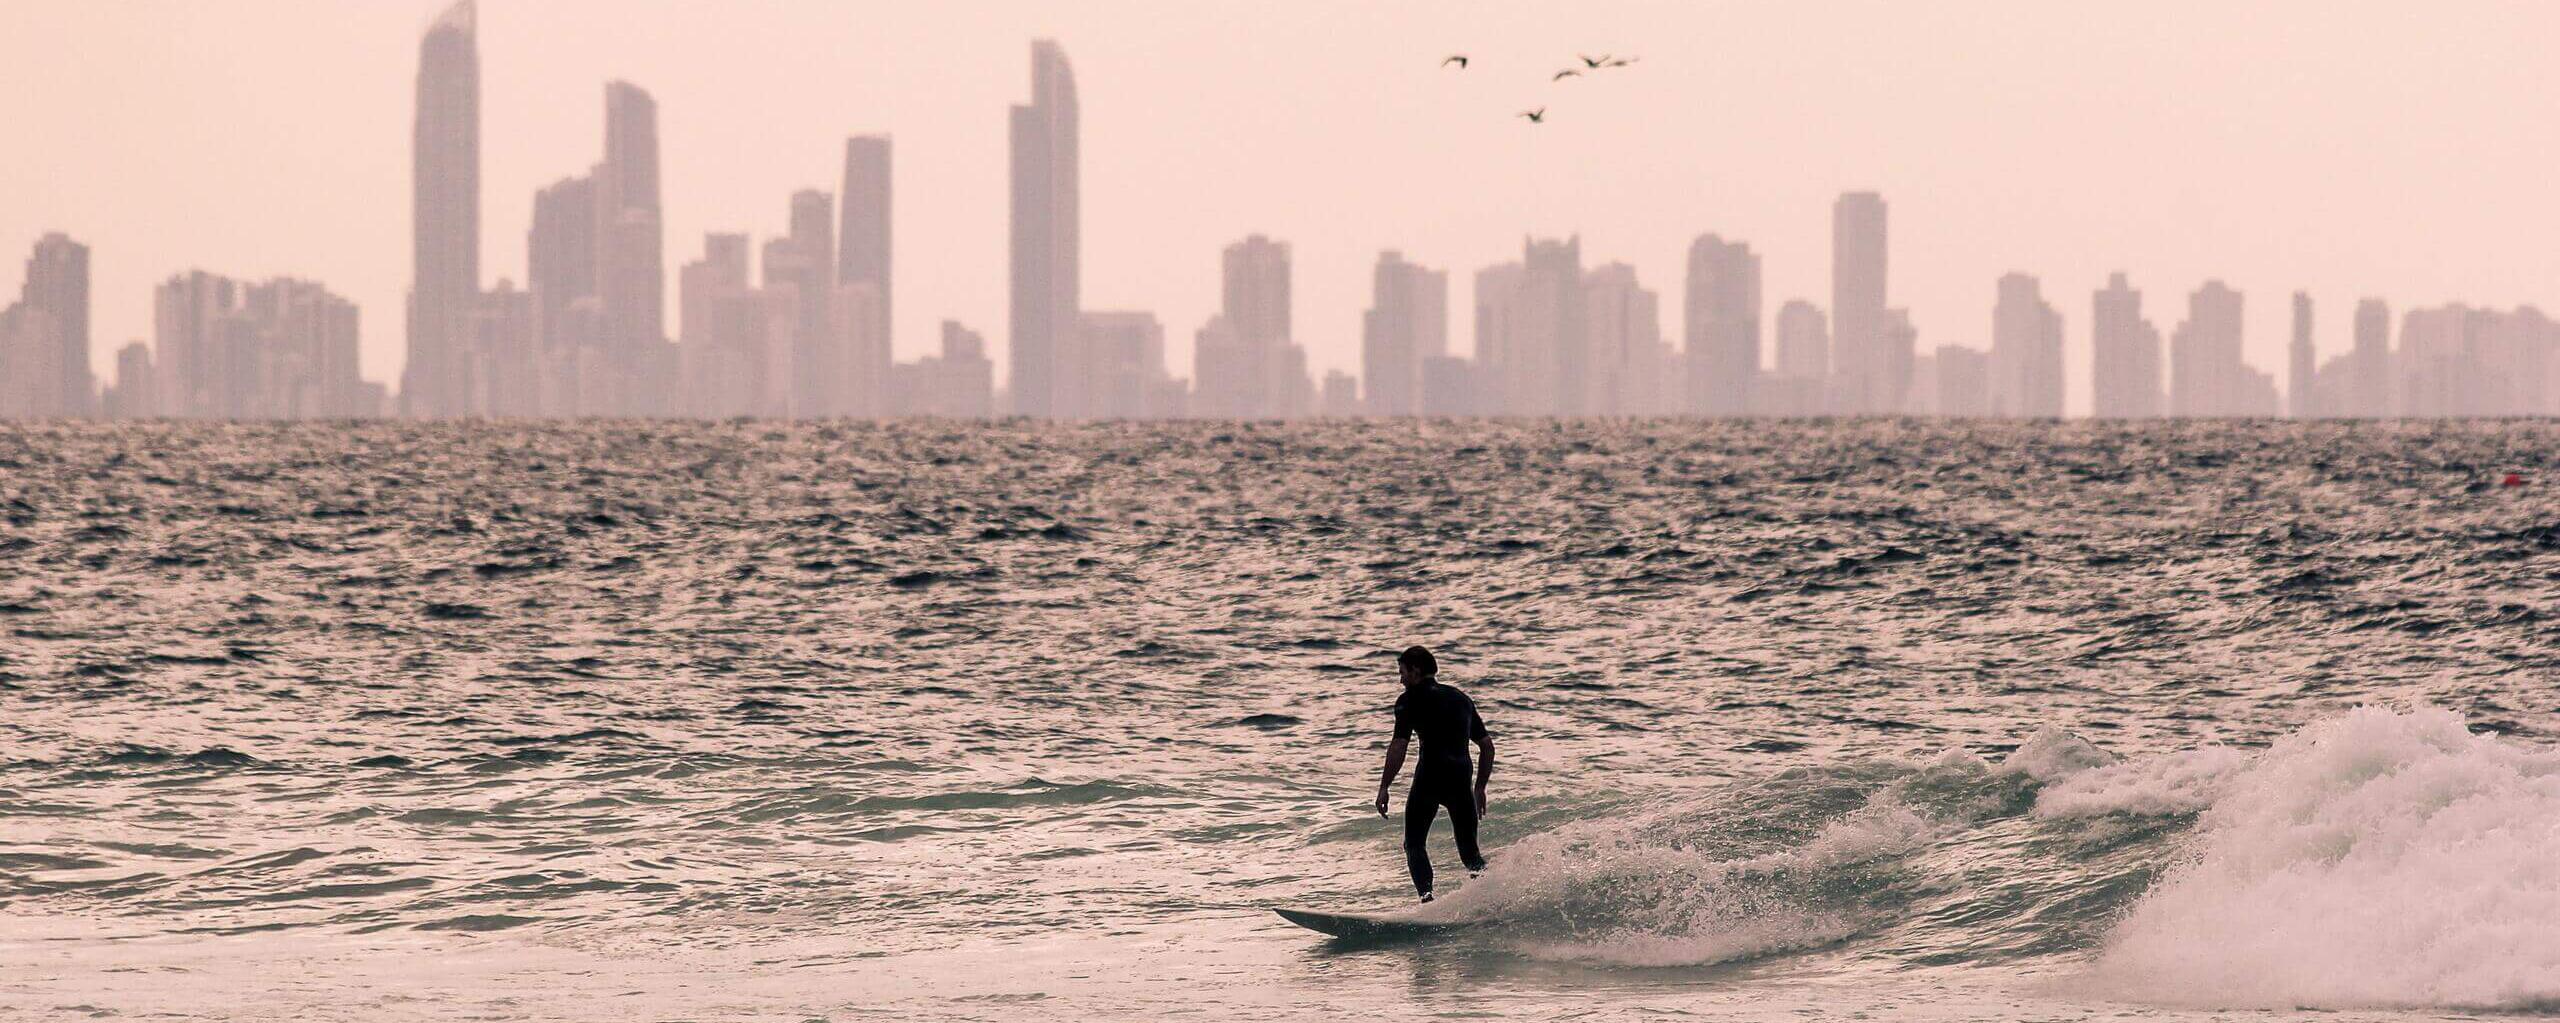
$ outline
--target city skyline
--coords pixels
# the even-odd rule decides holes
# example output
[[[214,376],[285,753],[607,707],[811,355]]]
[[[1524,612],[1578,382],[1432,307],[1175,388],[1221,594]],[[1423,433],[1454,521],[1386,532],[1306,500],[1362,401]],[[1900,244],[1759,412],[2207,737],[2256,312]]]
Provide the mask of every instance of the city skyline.
[[[1890,285],[1870,289],[1880,294],[1872,300],[1861,296],[1847,304],[1848,317],[1844,324],[1841,313],[1842,297],[1865,286],[1852,284],[1843,292],[1842,276],[1834,272],[1827,289],[1795,288],[1773,283],[1765,289],[1760,301],[1773,308],[1798,299],[1815,299],[1818,310],[1828,315],[1834,331],[1845,330],[1839,339],[1836,370],[1844,376],[1875,377],[1886,381],[1879,387],[1884,392],[1907,391],[1911,386],[1913,352],[1923,354],[1948,345],[1987,350],[2001,347],[1991,331],[1980,329],[1992,319],[1972,310],[1960,315],[1932,317],[1911,313],[1906,321],[1890,315],[1893,310],[1906,310],[1914,303],[1907,299],[1904,267],[1914,262],[1905,250],[1914,247],[1916,234],[1905,225],[1905,216],[1914,203],[1910,197],[1887,192],[1877,202],[1894,204],[1889,244],[1875,245],[1875,261],[1882,264],[1888,251],[1895,273]],[[619,283],[633,294],[618,301],[607,295],[606,305],[616,310],[609,318],[607,334],[618,339],[626,333],[631,337],[614,343],[617,348],[637,348],[645,338],[661,342],[678,340],[674,331],[665,328],[651,329],[651,324],[663,319],[670,325],[678,314],[670,272],[692,247],[691,239],[664,226],[678,204],[658,197],[658,155],[660,148],[681,149],[687,144],[673,138],[661,140],[657,123],[656,104],[646,82],[626,83],[618,80],[608,88],[607,162],[600,167],[639,166],[631,155],[616,156],[622,149],[646,153],[646,166],[637,171],[636,184],[614,184],[618,191],[647,191],[642,200],[625,206],[641,222],[619,226],[642,234],[633,245],[618,247],[608,244],[597,250],[606,257],[617,251],[628,251],[631,265],[622,273],[605,272],[600,279]],[[1300,326],[1286,339],[1303,352],[1310,384],[1328,371],[1361,368],[1359,319],[1368,303],[1356,300],[1341,307],[1321,307],[1302,299],[1297,303]],[[1343,252],[1337,243],[1319,239],[1320,248],[1309,249],[1309,240],[1275,231],[1266,234],[1289,248],[1293,275],[1291,286],[1302,296],[1309,290],[1295,279],[1314,274],[1319,266],[1351,262],[1364,268],[1381,250],[1401,251],[1419,263],[1455,271],[1463,282],[1471,277],[1470,260],[1430,259],[1422,246],[1402,244],[1391,239],[1376,249],[1354,254]],[[1178,338],[1190,333],[1204,321],[1188,319],[1180,310],[1199,301],[1199,296],[1188,294],[1192,289],[1164,286],[1163,279],[1190,276],[1189,267],[1206,260],[1187,252],[1164,252],[1162,263],[1175,273],[1147,275],[1157,281],[1154,290],[1161,293],[1140,302],[1070,302],[1071,307],[1088,308],[1098,305],[1156,310],[1162,325]],[[1765,252],[1770,277],[1781,280],[1792,273],[1801,282],[1802,264],[1829,262],[1837,272],[1842,246],[1808,260],[1799,239],[1758,237],[1711,222],[1694,225],[1701,233],[1722,233],[1753,252],[1755,264]],[[451,301],[421,304],[411,297],[408,310],[372,304],[372,330],[366,332],[365,348],[376,356],[368,360],[368,376],[377,380],[398,380],[401,370],[397,364],[386,372],[378,355],[387,338],[395,347],[405,340],[400,313],[407,312],[409,333],[420,333],[420,309],[450,305]],[[2297,361],[2288,347],[2289,336],[2283,328],[2267,329],[2262,319],[2247,322],[2245,360],[2259,372],[2291,374]],[[2085,384],[2092,341],[2086,318],[2066,316],[2065,349],[2073,351],[2065,409],[2076,413],[2089,411]],[[1647,259],[1633,258],[1621,251],[1601,251],[1603,246],[1584,240],[1584,233],[1567,229],[1555,234],[1575,240],[1590,251],[1577,256],[1581,270],[1611,263],[1628,263],[1631,272],[1648,277],[1656,287],[1682,284],[1678,272]],[[415,137],[429,138],[431,121],[430,82],[438,79],[431,73],[433,42],[449,25],[431,18],[422,34],[427,44],[412,52],[417,76]],[[980,309],[927,309],[913,315],[952,320],[980,328],[997,327],[986,332],[988,348],[1006,348],[998,354],[1000,365],[1015,357],[1003,311]],[[2078,303],[2069,297],[2080,283],[2023,261],[2005,272],[2020,272],[2037,277],[2043,282],[2048,303],[2068,311]],[[2342,316],[2329,318],[2330,336],[2314,335],[2314,363],[2334,358],[2347,348],[2339,328],[2347,319]],[[463,234],[463,228],[447,228],[439,234],[423,215],[414,224],[416,247],[421,259],[431,250],[430,235],[443,237],[442,248],[452,249],[451,237]],[[2287,288],[2292,282],[2239,280],[2240,290],[2258,289],[2263,296],[2250,312],[2276,311],[2274,315],[2283,316],[2283,303],[2267,293],[2270,289]],[[1677,316],[1683,296],[1670,297],[1675,316],[1664,316],[1659,324],[1676,346],[1687,341],[1682,332],[1697,329]],[[101,290],[98,303],[101,320],[115,320],[130,315],[122,308],[130,301],[114,293]],[[1177,375],[1199,378],[1199,365],[1185,365],[1193,345],[1173,344],[1168,362]],[[2195,283],[2164,279],[2137,267],[2133,279],[2153,287],[2182,294]],[[413,176],[421,208],[426,202],[425,194],[433,177],[426,172],[433,166],[424,154],[412,154],[417,171]],[[416,270],[412,290],[450,294],[450,284],[433,286],[436,274],[422,261]],[[1761,323],[1752,328],[1760,337],[1759,362],[1764,369],[1774,364],[1774,337],[1769,324]],[[892,334],[900,355],[916,355],[930,338],[917,338],[912,328]],[[1576,395],[1588,389],[1588,383],[1573,376],[1581,370],[1577,365],[1559,364],[1560,386]],[[105,350],[119,346],[123,340],[110,335],[94,336],[88,348],[92,365],[103,363]],[[1586,401],[1579,396],[1531,402],[1528,408],[1573,411]],[[529,191],[516,183],[500,181],[484,172],[478,175],[492,196],[519,191]],[[758,235],[770,237],[769,226],[774,218],[769,215],[757,218],[760,223],[728,225],[727,230],[747,229]],[[506,105],[508,100],[482,88],[468,99],[494,108]],[[460,5],[436,16],[450,21],[459,10],[471,29],[487,19],[471,17],[469,5]],[[1451,348],[1471,351],[1476,339],[1467,331],[1453,331]],[[610,112],[617,104],[647,107],[640,117],[617,116]],[[2329,298],[2325,303],[2341,309],[2367,294]],[[1454,305],[1483,304],[1483,296],[1452,294]],[[2388,286],[2369,293],[2395,303],[2405,301]],[[1072,78],[1068,106],[1071,150],[1075,109]],[[505,237],[509,232],[474,223],[475,233]],[[1917,236],[1916,244],[1925,251],[1946,242]],[[335,284],[336,276],[325,269],[305,275]],[[889,322],[889,297],[884,286],[879,316]],[[1088,169],[1082,176],[1099,187],[1112,187]],[[1899,352],[1893,348],[1902,341],[1895,334],[1907,334],[1913,348]],[[428,391],[404,387],[403,398],[430,396]],[[494,289],[497,284],[490,273],[478,274],[481,285]],[[1228,235],[1228,240],[1264,233],[1249,228]],[[790,217],[792,238],[801,236],[797,212]],[[844,179],[850,184],[855,172],[849,151]],[[1843,191],[1843,200],[1875,190],[1848,189]],[[1516,235],[1544,235],[1549,233],[1524,226]],[[432,346],[427,348],[423,364],[432,368],[435,362]],[[441,332],[430,325],[421,335],[432,341]],[[932,267],[930,276],[945,276],[954,268]],[[1125,292],[1130,286],[1117,281],[1101,286]],[[834,183],[824,176],[808,183],[822,188]],[[639,138],[645,135],[645,144],[633,142],[616,143],[619,137]],[[224,268],[207,261],[191,265],[219,271]],[[1241,194],[1233,197],[1239,205],[1247,204],[1255,197]],[[887,222],[896,218],[892,215],[881,218],[884,250]],[[880,138],[885,163],[886,136],[858,135],[862,138]],[[1558,332],[1578,333],[1579,327],[1558,325]],[[592,410],[613,411],[618,405],[609,402]],[[483,260],[504,268],[512,259]],[[1841,229],[1841,219],[1834,215],[1835,242]],[[1071,265],[1085,263],[1081,251],[1072,257]],[[1321,261],[1308,257],[1310,251],[1326,253]],[[855,211],[848,205],[843,214],[850,223]],[[539,272],[514,279],[530,281],[540,276]],[[1855,408],[1876,405],[1876,400],[1864,400]],[[1870,361],[1878,367],[1871,373],[1862,368]],[[900,146],[901,155],[910,154],[915,147]],[[898,305],[912,309],[913,296]],[[885,283],[888,269],[884,263],[879,273]],[[403,351],[404,357],[418,357],[418,351]],[[1870,356],[1869,351],[1882,345],[1881,354]],[[768,200],[768,208],[779,208],[783,204]],[[1084,234],[1099,229],[1108,233],[1111,228],[1086,228]],[[1088,269],[1081,276],[1095,280],[1095,275]],[[1823,304],[1818,300],[1827,294],[1833,301]],[[1881,328],[1872,325],[1881,317],[1886,326]],[[72,237],[91,241],[73,230]],[[651,302],[651,292],[664,293]],[[1933,197],[1921,196],[1924,207]],[[913,256],[901,253],[898,258],[913,260]],[[848,245],[845,258],[850,260],[852,250]],[[969,273],[984,272],[979,268],[968,268]],[[1861,339],[1860,334],[1884,336]],[[618,173],[609,184],[626,176]],[[654,234],[654,245],[645,238]],[[172,267],[171,272],[182,272],[182,268]],[[912,188],[898,194],[913,194]],[[613,329],[618,324],[630,329]],[[440,276],[452,277],[448,270]],[[1014,76],[1019,83],[1019,69]],[[511,5],[488,5],[493,8]]]

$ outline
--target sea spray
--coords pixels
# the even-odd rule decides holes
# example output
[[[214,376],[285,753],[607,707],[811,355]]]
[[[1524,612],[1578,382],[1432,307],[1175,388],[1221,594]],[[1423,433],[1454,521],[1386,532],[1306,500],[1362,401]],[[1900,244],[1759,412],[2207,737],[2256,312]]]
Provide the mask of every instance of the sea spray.
[[[2142,898],[2114,930],[2093,969],[2093,984],[2103,994],[2137,1000],[2211,1006],[2431,1007],[2526,1008],[2560,1003],[2560,827],[2560,751],[2471,733],[2448,711],[2365,708],[2303,728],[2237,773],[2202,817],[2191,855]]]

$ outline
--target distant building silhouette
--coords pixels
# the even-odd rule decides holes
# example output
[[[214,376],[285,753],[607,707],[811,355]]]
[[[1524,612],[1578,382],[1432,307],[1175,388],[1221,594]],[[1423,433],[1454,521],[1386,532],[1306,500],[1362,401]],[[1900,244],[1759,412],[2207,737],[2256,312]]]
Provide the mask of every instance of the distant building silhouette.
[[[1838,379],[1835,400],[1838,411],[1849,414],[1894,414],[1908,390],[1912,352],[1893,338],[1887,299],[1887,207],[1880,195],[1872,192],[1851,192],[1839,196],[1833,210],[1833,298],[1831,306],[1834,371]]]
[[[1304,350],[1292,341],[1291,253],[1288,244],[1254,234],[1225,248],[1222,257],[1222,310],[1196,337],[1194,413],[1213,418],[1287,418],[1312,414],[1316,403]]]
[[[1176,417],[1185,413],[1184,382],[1171,378],[1166,369],[1165,331],[1155,314],[1141,311],[1087,311],[1082,316],[1083,345],[1088,357],[1088,378],[1082,383],[1087,417],[1097,419],[1144,420]]]
[[[1753,395],[1760,382],[1761,316],[1761,260],[1747,244],[1708,234],[1695,238],[1689,249],[1684,311],[1686,377],[1684,411],[1711,417],[1743,416],[1754,412]]]
[[[1585,415],[1669,415],[1684,411],[1689,398],[1678,369],[1678,356],[1666,343],[1661,327],[1659,295],[1641,285],[1633,265],[1612,262],[1586,272],[1583,285],[1584,342],[1579,346],[1586,368],[1582,378],[1583,391],[1575,406]]]
[[[2190,417],[2272,417],[2279,413],[2277,392],[2271,377],[2246,365],[2242,358],[2243,295],[2218,281],[2209,281],[2190,296],[2189,315],[2172,334],[2169,397],[2171,415]]]
[[[1995,404],[1996,355],[1961,346],[1941,345],[1930,358],[1934,393],[1929,412],[1943,417],[1982,418],[2002,414]]]
[[[592,176],[566,178],[536,193],[528,236],[528,290],[533,299],[537,356],[541,367],[540,402],[543,415],[574,416],[580,411],[578,370],[602,319],[596,291],[598,250],[597,205]]]
[[[2163,344],[2158,330],[2142,316],[2140,291],[2131,288],[2123,272],[2112,273],[2107,287],[2094,293],[2092,323],[2092,415],[2104,419],[2152,418],[2164,413],[2165,400],[2162,390]]]
[[[459,416],[469,412],[469,333],[480,302],[478,262],[480,239],[480,82],[476,46],[475,0],[458,0],[431,26],[421,42],[413,130],[413,274],[407,309],[407,363],[401,383],[402,402],[411,416]]]
[[[1776,319],[1774,371],[1761,377],[1755,391],[1752,410],[1755,414],[1779,416],[1815,416],[1827,413],[1831,370],[1829,325],[1822,308],[1802,300],[1790,300],[1779,309]]]
[[[0,418],[70,417],[91,415],[95,410],[95,382],[90,365],[90,256],[88,248],[57,232],[39,238],[27,260],[19,298],[0,315]]]
[[[891,350],[894,296],[892,277],[892,140],[886,135],[856,136],[847,140],[843,182],[839,199],[841,218],[836,283],[840,285],[868,285],[876,292],[882,353]],[[874,374],[886,374],[885,362],[870,368]]]
[[[1032,48],[1032,102],[1011,107],[1011,260],[1009,378],[1014,413],[1039,418],[1071,418],[1083,414],[1073,382],[1083,377],[1081,353],[1076,350],[1080,305],[1080,215],[1077,99],[1073,72],[1057,42],[1041,39]]]
[[[1423,366],[1426,361],[1447,354],[1447,273],[1408,263],[1393,249],[1381,254],[1372,275],[1372,304],[1363,317],[1362,379],[1368,384],[1363,411],[1375,416],[1410,416],[1423,412]]]
[[[893,367],[890,389],[892,415],[964,419],[985,418],[994,414],[992,382],[993,365],[986,355],[982,337],[955,321],[943,321],[939,353]]]
[[[2062,355],[2063,327],[2060,313],[2042,299],[2039,282],[2028,274],[2010,273],[1998,281],[1990,352],[1992,379],[1989,414],[2003,417],[2060,418],[2063,404]]]
[[[2353,346],[2351,354],[2348,416],[2382,418],[2395,414],[2391,383],[2393,372],[2391,345],[2391,318],[2388,304],[2377,297],[2360,300],[2355,313]]]
[[[2317,358],[2313,335],[2313,305],[2308,293],[2296,291],[2292,300],[2291,338],[2288,347],[2287,374],[2284,397],[2287,416],[2291,418],[2310,418],[2317,414],[2314,409],[2314,381],[2317,371]]]
[[[631,83],[616,81],[606,86],[606,150],[595,172],[598,322],[594,358],[581,360],[580,414],[638,416],[667,415],[671,355],[665,330],[663,227],[656,103],[649,93]]]

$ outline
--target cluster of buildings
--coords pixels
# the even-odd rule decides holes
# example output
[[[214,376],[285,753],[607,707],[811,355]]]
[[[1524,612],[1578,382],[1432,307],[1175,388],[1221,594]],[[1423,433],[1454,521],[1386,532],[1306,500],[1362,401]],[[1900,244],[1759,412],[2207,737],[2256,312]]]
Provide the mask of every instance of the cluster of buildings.
[[[1889,301],[1888,209],[1880,194],[1848,192],[1834,203],[1829,307],[1794,298],[1765,317],[1760,256],[1744,241],[1704,234],[1688,250],[1676,336],[1665,331],[1661,298],[1624,262],[1586,263],[1579,238],[1525,240],[1519,258],[1475,272],[1471,352],[1451,350],[1448,272],[1380,253],[1360,331],[1359,373],[1313,375],[1293,319],[1291,246],[1257,234],[1225,247],[1220,310],[1193,331],[1190,380],[1168,372],[1166,326],[1146,310],[1086,310],[1081,299],[1079,118],[1073,69],[1054,41],[1033,44],[1031,99],[1010,109],[1010,288],[1003,389],[983,336],[945,320],[936,353],[904,363],[892,358],[891,140],[874,134],[847,139],[839,190],[804,189],[788,197],[788,233],[757,244],[747,233],[711,233],[678,272],[670,330],[656,103],[627,81],[605,86],[605,150],[589,169],[536,192],[523,285],[480,275],[480,81],[473,0],[460,0],[430,27],[421,43],[413,142],[413,277],[405,311],[407,357],[396,396],[357,375],[358,310],[317,283],[283,278],[253,284],[192,270],[157,287],[153,342],[126,344],[102,393],[90,373],[88,248],[56,233],[35,244],[19,300],[0,315],[0,417],[302,418],[307,417],[1025,417],[1041,419],[1288,418],[1311,416],[1938,416],[2049,418],[2063,415],[2065,316],[2023,272],[1997,281],[1987,347],[1920,345],[1910,315]],[[2537,310],[2411,309],[2396,324],[2379,299],[2357,306],[2350,352],[2318,361],[2310,299],[2296,293],[2285,386],[2242,360],[2243,295],[2216,280],[2196,289],[2165,339],[2121,272],[2090,300],[2091,410],[2102,419],[2177,416],[2367,417],[2560,414],[2560,327]]]

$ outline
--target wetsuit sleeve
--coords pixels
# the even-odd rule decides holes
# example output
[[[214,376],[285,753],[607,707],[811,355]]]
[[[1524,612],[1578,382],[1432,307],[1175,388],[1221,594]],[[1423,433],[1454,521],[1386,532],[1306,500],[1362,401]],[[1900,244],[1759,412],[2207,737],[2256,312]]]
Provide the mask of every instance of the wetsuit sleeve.
[[[1489,739],[1489,732],[1480,714],[1471,699],[1468,704],[1469,730],[1469,739],[1479,741]]]
[[[1394,706],[1394,740],[1401,741],[1406,740],[1413,730],[1406,699],[1399,697]]]

